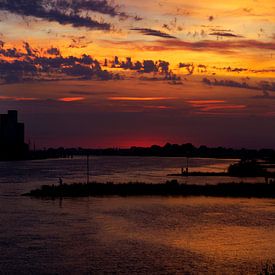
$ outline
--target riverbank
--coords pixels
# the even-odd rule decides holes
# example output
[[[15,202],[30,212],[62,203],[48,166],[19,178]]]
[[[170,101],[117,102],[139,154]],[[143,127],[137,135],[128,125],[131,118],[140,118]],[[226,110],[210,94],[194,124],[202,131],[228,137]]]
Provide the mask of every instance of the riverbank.
[[[44,185],[38,189],[32,190],[28,193],[22,194],[25,196],[40,198],[72,197],[87,197],[91,196],[94,197],[117,196],[198,196],[221,197],[252,198],[275,198],[275,184],[255,183],[222,183],[214,185],[194,185],[180,184],[175,180],[168,181],[164,184],[132,183],[120,183],[116,184],[112,183],[100,183],[94,182],[86,184],[81,183],[54,185]]]

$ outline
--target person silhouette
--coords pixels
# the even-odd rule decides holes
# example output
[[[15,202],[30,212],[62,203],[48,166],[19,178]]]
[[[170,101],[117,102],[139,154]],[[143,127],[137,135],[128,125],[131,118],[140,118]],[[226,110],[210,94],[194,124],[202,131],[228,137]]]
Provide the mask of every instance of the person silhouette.
[[[59,177],[59,185],[63,185],[63,181],[61,177]]]

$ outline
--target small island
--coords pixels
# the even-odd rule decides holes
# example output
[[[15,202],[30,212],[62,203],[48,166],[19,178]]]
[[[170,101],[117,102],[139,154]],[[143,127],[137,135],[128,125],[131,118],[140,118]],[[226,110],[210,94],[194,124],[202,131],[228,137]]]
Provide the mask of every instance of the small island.
[[[181,173],[175,174],[168,174],[167,176],[179,177],[180,176],[186,177],[190,176],[197,177],[195,176],[205,177],[209,177],[209,176],[213,177],[217,176],[244,178],[248,178],[263,177],[264,179],[267,184],[269,180],[273,181],[275,178],[275,172],[268,171],[267,167],[268,168],[273,168],[273,165],[265,162],[260,162],[254,159],[243,159],[239,161],[239,162],[231,164],[225,172],[208,172],[194,171],[190,172],[188,168],[184,169],[182,167],[182,169]]]
[[[33,190],[23,195],[38,198],[52,198],[75,197],[95,197],[118,196],[126,197],[131,196],[199,196],[222,197],[266,198],[275,198],[275,183],[268,184],[264,183],[226,183],[214,185],[194,185],[180,184],[175,179],[162,184],[134,183],[99,183],[95,182],[82,184],[84,183],[65,184],[57,185],[45,185],[38,189]]]
[[[274,173],[270,172],[255,160],[242,160],[237,163],[229,165],[227,173],[214,173],[194,172],[189,174],[187,170],[181,174],[177,174],[174,176],[204,176],[223,175],[241,178],[244,177],[264,177],[264,183],[246,183],[242,182],[222,183],[211,185],[207,184],[203,185],[180,183],[175,179],[161,183],[156,184],[150,183],[135,182],[123,183],[114,183],[110,182],[104,183],[92,182],[90,183],[88,178],[86,183],[63,184],[62,179],[61,178],[58,185],[44,185],[38,189],[32,190],[28,193],[22,195],[26,196],[43,198],[72,197],[86,197],[90,196],[94,197],[115,196],[200,196],[223,197],[244,197],[248,198],[252,197],[257,198],[275,198],[275,188]]]

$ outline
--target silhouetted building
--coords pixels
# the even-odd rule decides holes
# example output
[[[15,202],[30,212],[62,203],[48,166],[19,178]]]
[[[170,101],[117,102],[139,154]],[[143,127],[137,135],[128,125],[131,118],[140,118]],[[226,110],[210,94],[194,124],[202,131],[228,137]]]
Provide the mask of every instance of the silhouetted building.
[[[27,157],[28,153],[28,146],[24,140],[24,124],[18,122],[18,114],[16,110],[9,110],[7,114],[0,114],[0,159],[23,159]]]

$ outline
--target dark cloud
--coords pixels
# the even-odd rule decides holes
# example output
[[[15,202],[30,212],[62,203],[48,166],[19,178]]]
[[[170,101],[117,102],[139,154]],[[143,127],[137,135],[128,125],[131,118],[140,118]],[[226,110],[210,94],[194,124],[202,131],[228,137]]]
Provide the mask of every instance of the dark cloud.
[[[258,84],[259,88],[263,90],[264,92],[271,91],[275,91],[275,82],[264,81],[260,81]]]
[[[143,34],[143,35],[154,36],[165,38],[173,39],[177,39],[176,37],[166,33],[162,32],[161,31],[147,28],[132,28],[131,30],[137,31]]]
[[[90,44],[94,42],[90,40],[89,39],[88,41],[86,36],[66,36],[66,35],[63,37],[67,37],[71,39],[71,44],[70,42],[69,48],[85,48]]]
[[[48,49],[47,48],[47,53],[51,55],[59,56],[60,54],[60,50],[58,48],[52,47]]]
[[[92,10],[103,13],[108,13],[109,10],[112,16],[114,11],[108,6],[106,1],[88,1],[90,0],[82,1],[74,1],[62,0],[58,1],[54,0],[47,1],[43,0],[34,0],[30,1],[20,0],[0,0],[0,10],[4,10],[13,13],[23,16],[31,16],[43,19],[52,22],[57,22],[63,25],[69,24],[75,27],[85,27],[91,29],[110,30],[111,26],[110,24],[103,22],[99,22],[87,16],[85,17],[81,15],[81,7],[85,5],[87,9]]]
[[[275,96],[271,95],[270,94],[269,92],[264,90],[262,93],[262,95],[258,95],[251,98],[258,99],[269,99],[267,100],[273,99],[274,101],[275,97]]]
[[[211,31],[214,32],[232,32],[232,30],[231,29],[227,29],[215,28],[211,28]],[[210,26],[203,26],[206,27],[212,27]]]
[[[127,70],[127,69],[131,70],[135,70],[142,73],[147,73],[158,72],[166,75],[170,73],[170,71],[169,66],[170,66],[169,62],[161,60],[157,61],[152,60],[148,60],[132,62],[132,61],[131,57],[127,57],[125,61],[120,61],[118,57],[116,55],[114,59],[112,62],[112,67],[115,68],[121,68]]]
[[[69,91],[68,93],[71,95],[86,96],[102,95],[115,95],[116,93],[117,92],[101,91],[88,91],[90,92],[86,91]]]
[[[116,79],[122,79],[121,76],[102,69],[101,64],[90,56],[85,54],[80,57],[71,56],[63,57],[59,49],[55,47],[37,50],[28,43],[24,41],[23,45],[24,51],[22,51],[16,48],[0,48],[0,79],[6,83],[12,83],[35,80],[39,81],[44,80],[59,80],[64,79],[64,76],[70,77],[70,79],[93,79],[95,78],[103,80]],[[136,71],[139,73],[151,73],[158,74],[164,80],[175,82],[180,81],[180,78],[172,72],[169,67],[170,66],[169,62],[161,60],[157,61],[151,60],[137,61],[133,62],[130,56],[125,59],[127,60],[121,60],[116,56],[112,62],[105,59],[104,67],[120,68],[126,70],[131,70]],[[9,60],[8,60],[4,57],[9,57]]]
[[[160,40],[156,42],[154,46],[150,45],[148,48],[151,51],[177,50],[184,50],[203,51],[201,50],[210,51],[214,51],[224,53],[231,53],[235,50],[248,49],[271,50],[275,50],[275,42],[265,42],[254,40],[242,40],[222,41],[204,40],[196,42],[192,42],[179,40],[173,40],[167,39],[165,40]],[[146,50],[147,46],[144,46],[143,49]]]
[[[217,86],[234,87],[238,88],[253,89],[258,89],[257,87],[249,85],[248,83],[244,82],[239,82],[232,80],[218,80],[216,79],[212,80],[208,78],[203,78],[202,82],[210,86]]]
[[[230,32],[226,32],[216,31],[217,32],[213,32],[208,35],[220,37],[230,37],[241,38],[244,36],[234,34]]]
[[[0,55],[4,56],[5,57],[15,58],[19,58],[23,56],[24,56],[24,54],[16,49],[17,48],[12,48],[4,49],[2,46],[0,49]]]
[[[4,57],[8,57],[12,59],[7,61],[5,58],[0,59],[0,79],[6,83],[14,83],[26,81],[41,80],[58,80],[64,78],[64,76],[80,79],[90,79],[95,78],[103,80],[107,80],[118,77],[107,71],[102,69],[98,61],[87,55],[83,55],[80,57],[68,56],[70,57],[63,57],[58,48],[53,47],[43,51],[52,56],[50,57],[40,56],[39,52],[35,49],[33,49],[29,43],[25,42],[23,45],[27,53],[23,53],[16,48],[8,49],[0,48],[0,56]]]
[[[270,73],[275,73],[275,69],[262,69],[260,70],[250,70],[251,72],[256,73],[267,73],[272,72]]]
[[[16,60],[10,63],[11,62],[2,61],[1,59],[0,64],[0,79],[4,80],[4,82],[9,83],[14,83],[21,82],[23,79],[32,78],[37,74],[37,69],[33,63],[26,61],[20,61]]]
[[[265,97],[265,98],[269,96],[268,90],[269,91],[274,92],[275,90],[275,82],[263,81],[261,81],[252,86],[253,85],[248,84],[246,81],[240,82],[232,80],[220,80],[214,79],[212,80],[208,78],[203,78],[202,81],[205,84],[212,86],[221,86],[232,87],[249,89],[258,90],[262,90]]]
[[[133,16],[121,11],[121,6],[117,5],[112,2],[105,0],[84,0],[72,1],[64,0],[59,3],[63,4],[63,8],[68,8],[68,7],[75,12],[88,11],[96,12],[114,17],[116,16],[123,20],[123,19],[127,19],[131,18],[135,20],[135,21],[139,21],[143,19],[137,15]]]
[[[189,75],[192,75],[194,71],[195,67],[193,64],[185,63],[179,63],[179,68],[185,68],[187,70]]]
[[[26,55],[29,56],[35,56],[39,51],[36,49],[32,48],[28,42],[23,42],[23,47],[26,51]]]
[[[225,67],[219,67],[213,66],[212,68],[216,70],[223,71],[232,72],[236,72],[238,73],[248,71],[248,69],[246,68],[232,68],[231,66]]]
[[[214,19],[214,16],[209,16],[208,19],[211,23]]]

